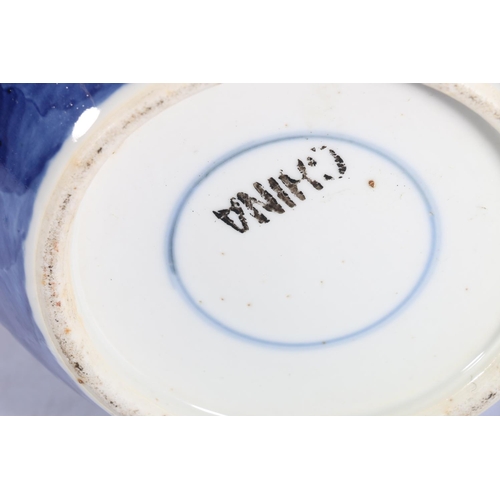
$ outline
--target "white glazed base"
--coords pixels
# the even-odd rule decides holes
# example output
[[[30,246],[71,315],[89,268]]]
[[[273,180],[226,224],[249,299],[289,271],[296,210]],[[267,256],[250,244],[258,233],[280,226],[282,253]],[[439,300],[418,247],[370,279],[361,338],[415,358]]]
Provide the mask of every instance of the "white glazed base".
[[[500,249],[500,148],[497,134],[483,119],[436,90],[410,85],[295,85],[151,86],[125,91],[111,103],[105,117],[76,145],[60,155],[44,185],[28,246],[27,263],[39,292],[32,300],[39,322],[64,364],[87,392],[110,412],[121,414],[440,414],[477,414],[497,399],[498,326],[500,322],[500,267],[495,259]],[[448,87],[439,88],[473,107],[494,124],[498,97],[490,87]],[[259,189],[274,197],[273,206],[256,203]]]

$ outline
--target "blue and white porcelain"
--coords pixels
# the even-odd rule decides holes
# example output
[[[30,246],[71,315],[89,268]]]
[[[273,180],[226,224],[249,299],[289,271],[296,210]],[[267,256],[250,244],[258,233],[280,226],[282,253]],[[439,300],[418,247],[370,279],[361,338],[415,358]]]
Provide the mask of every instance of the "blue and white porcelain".
[[[0,85],[0,320],[32,353],[58,375],[115,415],[333,415],[478,414],[500,398],[500,263],[500,89],[489,84],[317,84]]]

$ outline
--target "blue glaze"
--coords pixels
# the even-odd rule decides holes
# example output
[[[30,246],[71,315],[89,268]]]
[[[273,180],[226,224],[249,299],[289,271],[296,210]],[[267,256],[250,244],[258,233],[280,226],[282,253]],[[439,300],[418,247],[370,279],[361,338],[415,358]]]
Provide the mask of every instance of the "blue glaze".
[[[74,125],[80,116],[86,109],[99,105],[122,85],[120,84],[0,84],[0,322],[36,357],[54,373],[69,383],[69,378],[53,357],[40,330],[35,323],[26,292],[24,261],[24,245],[32,215],[36,194],[47,168],[48,163],[60,149],[64,142],[70,135]]]
[[[433,266],[437,248],[437,233],[436,210],[431,203],[429,194],[421,182],[412,171],[399,160],[375,146],[360,140],[336,134],[307,132],[307,133],[276,137],[245,145],[229,153],[215,162],[202,172],[181,197],[176,209],[168,231],[166,252],[169,272],[174,285],[190,306],[204,319],[221,330],[241,339],[262,344],[268,347],[291,348],[299,348],[322,347],[326,345],[337,344],[371,332],[394,317],[414,299],[427,279]],[[175,250],[175,239],[180,217],[189,198],[193,195],[200,184],[215,171],[219,169],[232,159],[254,149],[274,143],[305,138],[310,139],[321,139],[332,140],[349,143],[376,154],[380,156],[391,163],[406,175],[418,191],[423,201],[428,214],[430,243],[429,253],[424,267],[417,281],[409,292],[396,307],[371,324],[352,332],[347,332],[342,336],[334,338],[326,338],[320,341],[310,342],[280,342],[259,338],[250,333],[237,330],[223,323],[199,306],[198,302],[189,293],[177,268]]]

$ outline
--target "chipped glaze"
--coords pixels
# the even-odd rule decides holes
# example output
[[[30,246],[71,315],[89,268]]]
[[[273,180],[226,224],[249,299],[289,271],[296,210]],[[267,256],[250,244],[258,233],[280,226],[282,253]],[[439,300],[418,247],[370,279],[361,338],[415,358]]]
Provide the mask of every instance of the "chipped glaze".
[[[498,138],[477,115],[499,130],[499,92],[495,87],[458,84],[431,85],[462,104],[429,89],[407,86],[289,86],[290,97],[276,87],[169,84],[95,88],[96,121],[84,134],[69,125],[62,126],[57,144],[39,164],[30,192],[33,214],[24,219],[24,252],[17,250],[17,261],[24,256],[22,271],[4,265],[0,292],[8,296],[15,282],[18,305],[0,311],[2,322],[47,364],[67,375],[89,396],[114,414],[478,414],[499,399],[498,343],[495,332],[494,272],[489,276],[472,261],[488,262],[500,240],[496,236],[497,201]],[[462,275],[449,264],[466,258]],[[32,326],[19,324],[28,310]],[[7,240],[15,235],[5,224],[3,238]],[[7,181],[12,170],[6,162],[2,171]],[[450,189],[450,183],[467,187],[468,192]],[[481,315],[481,321],[469,321],[472,310]],[[11,158],[22,146],[9,144]],[[73,114],[67,123],[76,123],[82,112]],[[444,124],[451,128],[439,139]]]

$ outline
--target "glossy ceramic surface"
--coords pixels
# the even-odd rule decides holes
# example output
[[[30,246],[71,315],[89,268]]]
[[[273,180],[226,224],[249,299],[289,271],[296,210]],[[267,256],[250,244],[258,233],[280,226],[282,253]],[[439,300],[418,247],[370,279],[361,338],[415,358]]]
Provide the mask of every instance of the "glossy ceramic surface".
[[[36,85],[32,84],[0,84],[0,320],[22,343],[27,349],[53,371],[66,380],[70,380],[52,355],[40,330],[33,318],[26,291],[24,261],[24,244],[33,212],[33,204],[41,182],[47,170],[49,162],[60,149],[62,145],[71,135],[77,121],[85,110],[97,106],[114,92],[121,85],[82,84]]]
[[[23,243],[11,252],[20,267],[5,266],[4,293],[16,290],[4,323],[48,363],[57,360],[88,395],[112,412],[122,414],[476,414],[497,399],[498,313],[500,268],[495,261],[500,245],[500,144],[498,132],[499,91],[489,86],[443,85],[432,88],[414,85],[170,85],[94,86],[84,94],[93,103],[74,102],[80,109],[59,127],[58,136],[42,142],[32,160],[33,178],[27,185],[31,198],[21,204],[27,215],[19,218],[17,236],[7,215],[4,238]],[[7,173],[16,171],[14,160],[27,144],[9,139]],[[26,92],[33,87],[5,87],[4,95]],[[30,316],[30,329],[15,322]]]

